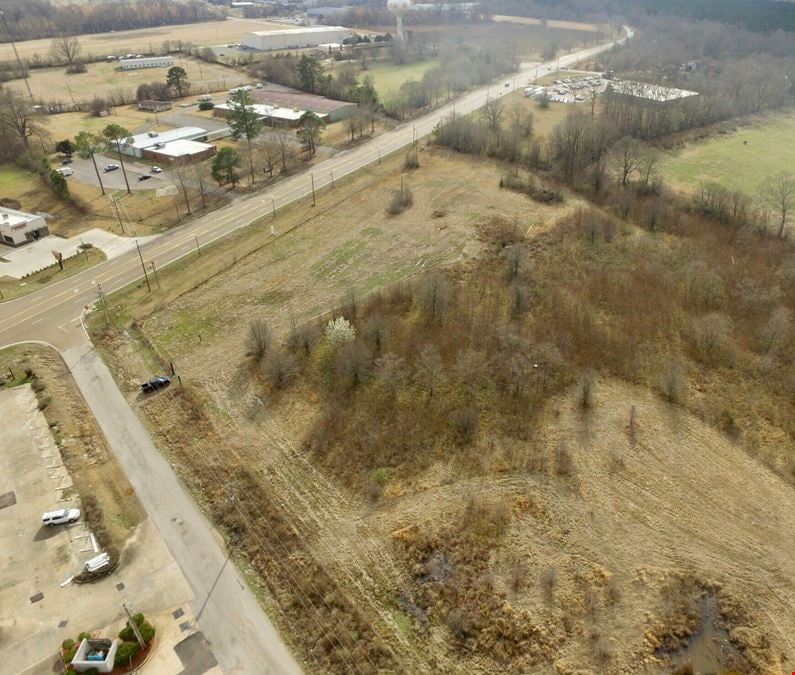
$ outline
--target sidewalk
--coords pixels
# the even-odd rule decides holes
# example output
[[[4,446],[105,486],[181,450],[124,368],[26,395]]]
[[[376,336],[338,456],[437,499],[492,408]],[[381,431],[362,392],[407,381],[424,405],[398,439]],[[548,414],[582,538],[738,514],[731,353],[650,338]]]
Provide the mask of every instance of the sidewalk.
[[[160,235],[155,235],[133,238],[120,236],[100,229],[94,228],[73,237],[67,239],[52,235],[17,248],[4,247],[0,257],[7,262],[0,261],[0,276],[9,276],[16,279],[21,278],[57,263],[52,252],[59,251],[65,259],[80,253],[79,244],[90,243],[104,253],[107,259],[113,259],[135,248],[137,242],[142,245]]]

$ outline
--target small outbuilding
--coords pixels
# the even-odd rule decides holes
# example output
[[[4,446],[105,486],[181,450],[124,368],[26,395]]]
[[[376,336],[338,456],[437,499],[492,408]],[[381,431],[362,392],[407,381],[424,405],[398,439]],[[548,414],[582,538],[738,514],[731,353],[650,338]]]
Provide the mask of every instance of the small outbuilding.
[[[138,102],[138,110],[153,112],[160,112],[167,111],[172,109],[172,103],[169,101],[143,100]]]
[[[172,56],[164,55],[165,56],[142,57],[127,57],[119,59],[119,63],[122,69],[126,70],[159,67],[169,67],[174,65],[174,60]]]

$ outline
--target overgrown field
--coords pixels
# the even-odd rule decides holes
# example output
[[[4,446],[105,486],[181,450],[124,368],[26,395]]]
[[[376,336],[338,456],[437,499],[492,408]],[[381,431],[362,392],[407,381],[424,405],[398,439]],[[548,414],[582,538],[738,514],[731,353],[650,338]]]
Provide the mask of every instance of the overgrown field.
[[[152,68],[125,71],[121,69],[117,61],[86,64],[86,73],[65,74],[65,67],[36,69],[31,71],[27,82],[36,100],[56,101],[66,104],[92,100],[95,96],[102,97],[121,90],[130,91],[130,96],[134,96],[135,91],[140,84],[156,81],[164,82],[168,68]],[[203,63],[191,58],[180,58],[178,54],[173,63],[182,67],[187,71],[189,81],[196,92],[201,92],[203,83],[211,83],[215,88],[222,87],[226,88],[250,82],[250,78],[244,73],[217,64]],[[23,80],[12,80],[6,86],[17,91],[20,95],[27,95],[27,90]]]
[[[733,130],[720,130],[704,139],[687,142],[683,147],[666,154],[661,166],[665,179],[673,186],[688,192],[695,192],[701,183],[716,182],[733,191],[741,191],[754,199],[767,178],[781,172],[791,173],[795,164],[795,111],[789,111],[750,118]]]
[[[545,669],[641,672],[695,661],[690,640],[715,633],[724,642],[705,668],[750,672],[776,671],[795,658],[794,563],[780,543],[792,529],[794,339],[795,279],[792,248],[787,242],[731,229],[686,213],[667,211],[650,232],[635,225],[647,206],[640,199],[626,221],[567,199],[562,207],[539,206],[518,193],[497,190],[500,166],[437,151],[420,153],[420,168],[405,176],[414,204],[398,216],[384,213],[402,169],[395,160],[329,194],[290,231],[218,274],[160,271],[164,289],[159,300],[133,288],[112,301],[117,326],[94,319],[97,338],[120,384],[133,396],[140,374],[175,363],[184,383],[142,404],[140,412],[193,491],[233,542],[262,599],[301,656],[319,671],[514,672]],[[350,325],[328,331],[328,319],[342,317]]]

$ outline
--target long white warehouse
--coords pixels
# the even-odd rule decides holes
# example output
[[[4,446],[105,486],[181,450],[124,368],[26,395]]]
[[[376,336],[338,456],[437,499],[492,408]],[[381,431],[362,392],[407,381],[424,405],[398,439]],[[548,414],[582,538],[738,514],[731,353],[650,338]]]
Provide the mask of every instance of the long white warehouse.
[[[282,29],[270,31],[258,31],[245,34],[241,42],[243,48],[262,51],[299,48],[316,46],[320,44],[331,43],[342,43],[344,39],[352,36],[351,31],[341,26],[312,26],[300,28]]]

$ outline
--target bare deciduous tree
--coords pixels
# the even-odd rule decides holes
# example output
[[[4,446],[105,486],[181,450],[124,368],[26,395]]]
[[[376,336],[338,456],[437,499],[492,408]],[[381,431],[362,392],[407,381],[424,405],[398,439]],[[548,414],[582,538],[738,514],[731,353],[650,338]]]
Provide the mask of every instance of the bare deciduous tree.
[[[206,198],[207,192],[211,183],[211,175],[210,168],[205,162],[199,162],[193,165],[193,173],[192,177],[195,182],[201,198],[203,209],[207,206]]]
[[[442,375],[443,365],[438,349],[432,345],[425,345],[421,350],[415,361],[414,368],[414,380],[417,385],[431,397],[433,396],[437,385]]]
[[[246,344],[247,349],[246,355],[259,360],[268,352],[271,344],[271,335],[266,321],[259,319],[254,319],[249,322]]]
[[[486,103],[483,109],[483,114],[489,129],[493,132],[499,131],[503,111],[501,99],[492,99]]]
[[[433,322],[440,321],[448,305],[450,292],[448,283],[444,278],[439,275],[432,275],[423,280],[420,287],[420,300],[421,308],[428,321]]]
[[[640,166],[642,154],[642,147],[638,140],[628,136],[626,136],[618,140],[611,151],[612,162],[621,176],[621,183],[622,187],[626,185],[629,178]]]
[[[190,200],[190,195],[192,172],[186,164],[182,163],[177,163],[172,168],[171,173],[174,178],[177,190],[184,200],[188,215],[191,215]]]
[[[54,57],[65,62],[69,65],[73,65],[79,54],[82,48],[77,36],[62,35],[53,39],[51,46],[51,51]]]
[[[791,212],[795,206],[795,176],[783,173],[767,178],[760,191],[760,195],[765,203],[776,215],[778,223],[778,235],[780,239],[784,237],[786,227],[791,216]]]

